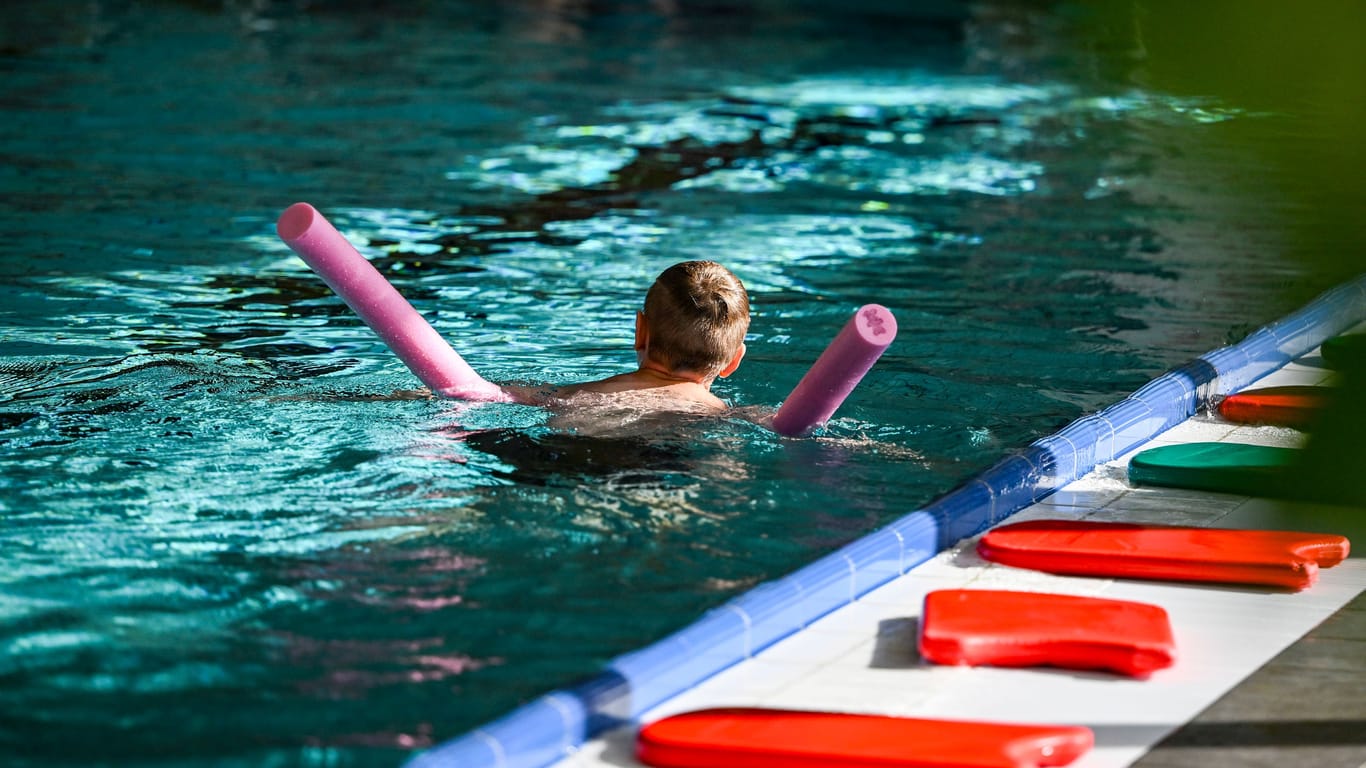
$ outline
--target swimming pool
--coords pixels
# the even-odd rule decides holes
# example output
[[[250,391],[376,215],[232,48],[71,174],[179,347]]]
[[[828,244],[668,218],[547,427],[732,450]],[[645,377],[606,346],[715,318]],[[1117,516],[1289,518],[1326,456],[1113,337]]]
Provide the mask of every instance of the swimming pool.
[[[455,3],[427,6],[47,2],[6,11],[0,283],[0,554],[0,748],[26,765],[394,765],[412,750],[456,734],[675,629],[742,589],[778,576],[936,496],[1013,449],[1121,396],[1161,371],[1283,314],[1337,279],[1285,258],[1275,239],[1292,203],[1243,179],[1248,135],[1315,144],[1313,120],[1144,90],[1093,73],[1126,66],[1124,48],[1069,55],[1055,15],[990,2],[909,12],[871,1],[834,12],[818,4],[651,4]],[[819,440],[785,441],[743,422],[621,423],[595,436],[558,432],[537,409],[375,398],[416,384],[406,370],[273,235],[274,217],[296,199],[318,204],[486,377],[564,382],[619,372],[628,362],[632,314],[650,278],[671,262],[704,256],[729,264],[749,286],[756,312],[745,365],[718,390],[736,403],[776,405],[858,304],[876,300],[896,311],[902,334]],[[1297,183],[1270,165],[1257,170],[1283,189]],[[1250,224],[1240,211],[1250,199],[1266,216]]]

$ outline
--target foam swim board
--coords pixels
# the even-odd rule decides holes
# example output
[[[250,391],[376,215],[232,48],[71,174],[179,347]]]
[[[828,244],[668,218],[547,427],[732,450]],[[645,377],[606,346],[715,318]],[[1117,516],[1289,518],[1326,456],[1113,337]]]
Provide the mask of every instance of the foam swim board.
[[[1333,393],[1331,387],[1317,386],[1291,385],[1248,390],[1225,397],[1218,405],[1218,414],[1226,420],[1238,423],[1280,426],[1303,429],[1309,426],[1328,405]]]
[[[1204,582],[1269,586],[1299,590],[1314,584],[1320,568],[1332,567],[1348,557],[1350,545],[1344,536],[1291,531],[1237,530],[1076,520],[1039,520],[1004,525],[987,532],[980,540],[976,550],[986,561],[1064,575]]]
[[[1029,725],[907,718],[887,716],[757,708],[722,708],[693,711],[664,718],[642,727],[636,741],[637,758],[648,765],[663,768],[945,768],[1028,768],[1066,765],[1090,749],[1094,741],[1091,730],[1078,726]]]
[[[920,624],[919,647],[922,657],[934,663],[948,665],[1021,667],[1046,666],[1085,670],[1106,670],[1140,679],[1172,665],[1175,658],[1175,644],[1168,614],[1159,606],[1130,601],[1033,592],[975,589],[952,589],[931,591],[925,598]]]
[[[1251,496],[1275,497],[1285,495],[1288,486],[1287,469],[1294,466],[1300,449],[1237,443],[1198,442],[1150,448],[1137,454],[1130,460],[1128,471],[1130,481],[1137,485],[1152,485]]]

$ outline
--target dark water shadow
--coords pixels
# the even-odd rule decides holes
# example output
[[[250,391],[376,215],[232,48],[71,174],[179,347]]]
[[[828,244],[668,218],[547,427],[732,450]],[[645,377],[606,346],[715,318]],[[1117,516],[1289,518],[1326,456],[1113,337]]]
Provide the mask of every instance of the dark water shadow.
[[[573,484],[589,478],[611,478],[618,484],[646,483],[664,473],[690,474],[696,467],[693,450],[684,443],[652,440],[646,437],[603,437],[550,432],[533,433],[516,427],[464,432],[459,439],[474,449],[498,459],[507,466],[490,470],[494,476],[519,483],[539,486]]]

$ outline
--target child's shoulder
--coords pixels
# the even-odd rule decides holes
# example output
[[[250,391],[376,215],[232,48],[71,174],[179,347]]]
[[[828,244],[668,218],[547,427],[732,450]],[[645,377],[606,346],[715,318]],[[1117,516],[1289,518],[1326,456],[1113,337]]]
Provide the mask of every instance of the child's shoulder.
[[[713,413],[724,411],[727,407],[725,402],[711,393],[707,387],[693,382],[679,382],[662,384],[656,380],[641,376],[637,373],[627,373],[601,380],[562,387],[554,390],[553,399],[566,406],[594,407],[608,404],[645,410],[664,410]]]
[[[715,414],[725,411],[728,406],[724,401],[702,388],[695,391],[688,387],[676,386],[641,388],[596,387],[590,384],[577,386],[556,392],[550,404],[559,410],[580,409],[616,409],[646,411],[666,411],[705,414]]]

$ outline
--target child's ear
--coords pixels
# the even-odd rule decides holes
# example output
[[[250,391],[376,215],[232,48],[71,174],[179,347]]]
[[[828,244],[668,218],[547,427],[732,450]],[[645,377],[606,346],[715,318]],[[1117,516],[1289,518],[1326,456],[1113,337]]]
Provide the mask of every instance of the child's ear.
[[[642,351],[646,349],[648,345],[649,335],[648,327],[645,315],[642,311],[637,311],[636,318],[634,348],[637,351]]]
[[[746,351],[746,346],[742,343],[731,361],[717,374],[721,378],[725,378],[732,374],[739,366]]]

